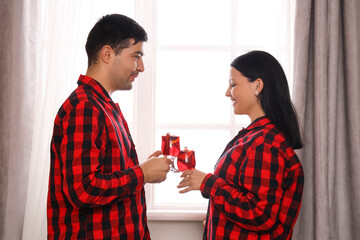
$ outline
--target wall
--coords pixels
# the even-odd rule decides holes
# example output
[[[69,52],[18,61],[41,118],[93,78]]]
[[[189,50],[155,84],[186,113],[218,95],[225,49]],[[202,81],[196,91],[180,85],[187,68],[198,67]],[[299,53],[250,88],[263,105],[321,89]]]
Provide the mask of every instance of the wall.
[[[201,221],[149,221],[148,224],[152,240],[170,240],[168,239],[175,240],[198,240],[202,239],[203,231],[203,226]]]

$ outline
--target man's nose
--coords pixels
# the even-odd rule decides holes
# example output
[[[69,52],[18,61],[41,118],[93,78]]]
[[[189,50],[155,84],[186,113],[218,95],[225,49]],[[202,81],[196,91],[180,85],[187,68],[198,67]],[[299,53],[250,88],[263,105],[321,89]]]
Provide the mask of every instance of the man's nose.
[[[144,70],[144,64],[142,58],[139,58],[138,65],[137,64],[137,69],[139,72],[143,72]]]

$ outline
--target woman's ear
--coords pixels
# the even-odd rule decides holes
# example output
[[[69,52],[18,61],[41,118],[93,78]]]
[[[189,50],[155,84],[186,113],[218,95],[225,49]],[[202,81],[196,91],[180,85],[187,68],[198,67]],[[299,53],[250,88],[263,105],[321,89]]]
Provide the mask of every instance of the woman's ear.
[[[264,86],[263,82],[261,78],[257,78],[256,80],[251,83],[252,85],[253,90],[256,97],[258,97],[262,90],[263,90],[263,86]]]
[[[263,89],[264,85],[264,84],[261,78],[258,78],[254,81],[255,85],[255,89],[258,93],[259,95]]]

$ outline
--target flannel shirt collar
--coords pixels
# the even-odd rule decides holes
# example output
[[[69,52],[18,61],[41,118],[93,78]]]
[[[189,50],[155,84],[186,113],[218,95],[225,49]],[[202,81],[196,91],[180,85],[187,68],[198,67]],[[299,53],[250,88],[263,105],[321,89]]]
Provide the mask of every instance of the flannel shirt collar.
[[[260,117],[253,121],[246,129],[247,130],[251,130],[256,128],[263,127],[269,123],[271,123],[271,120],[265,116],[261,116],[263,117]]]
[[[84,75],[80,75],[80,76],[77,83],[78,83],[79,87],[81,85],[87,85],[94,89],[95,92],[100,98],[106,102],[112,102],[112,100],[110,96],[103,86],[98,82],[94,79],[88,76]]]

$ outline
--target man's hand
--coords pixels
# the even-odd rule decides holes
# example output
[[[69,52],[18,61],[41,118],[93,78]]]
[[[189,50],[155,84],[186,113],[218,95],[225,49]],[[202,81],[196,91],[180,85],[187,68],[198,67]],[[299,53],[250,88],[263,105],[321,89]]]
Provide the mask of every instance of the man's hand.
[[[163,153],[160,151],[156,151],[151,155],[147,161],[140,165],[139,165],[142,170],[144,174],[144,183],[158,183],[163,182],[166,178],[166,176],[170,169],[169,165],[173,162],[172,161],[166,157],[158,157]]]

